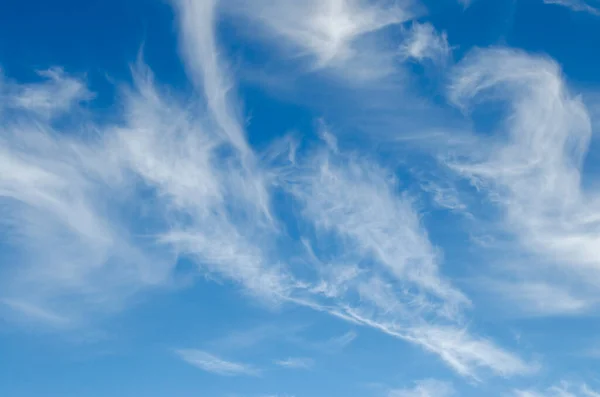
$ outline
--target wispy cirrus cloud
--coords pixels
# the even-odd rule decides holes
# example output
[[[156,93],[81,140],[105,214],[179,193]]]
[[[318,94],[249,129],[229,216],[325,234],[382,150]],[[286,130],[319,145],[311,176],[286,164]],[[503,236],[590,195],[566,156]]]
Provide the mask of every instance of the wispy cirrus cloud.
[[[400,389],[393,389],[388,391],[387,397],[449,397],[455,395],[454,389],[451,384],[431,379],[416,382],[415,387]]]
[[[258,376],[262,372],[257,368],[248,364],[230,361],[224,359],[209,353],[200,350],[192,349],[179,349],[174,351],[176,355],[189,364],[194,366],[204,371],[223,376],[237,376],[241,375],[250,376]]]
[[[489,99],[504,101],[506,114],[498,123],[504,135],[481,140],[479,151],[464,155],[461,159],[451,159],[447,161],[451,168],[471,181],[473,185],[489,196],[491,205],[498,206],[502,212],[502,228],[514,236],[520,252],[527,256],[528,266],[511,267],[508,271],[519,276],[520,282],[532,284],[517,288],[534,294],[535,285],[556,285],[557,291],[577,290],[576,298],[569,299],[562,308],[566,312],[594,307],[600,271],[600,259],[597,248],[600,237],[596,230],[600,218],[599,195],[596,190],[582,188],[582,169],[592,132],[589,114],[580,98],[570,93],[562,77],[559,66],[550,59],[507,49],[491,49],[473,52],[456,70],[450,96],[462,109],[470,109],[473,105]],[[538,288],[539,300],[548,288]],[[562,309],[555,306],[549,313]],[[541,303],[537,308],[546,311]]]
[[[0,304],[15,312],[20,319],[40,325],[38,323],[48,324],[59,329],[70,325],[70,319],[55,313],[42,307],[23,301],[19,301],[5,299],[0,300]]]
[[[93,95],[88,89],[84,80],[67,75],[62,68],[52,68],[47,70],[36,71],[41,81],[27,84],[19,84],[9,81],[4,81],[2,74],[0,72],[0,84],[2,84],[2,93],[0,97],[0,105],[7,110],[27,112],[46,119],[56,117],[68,112],[83,102],[92,99]]]
[[[364,159],[340,156],[322,151],[308,161],[311,167],[300,173],[299,177],[291,187],[292,193],[304,206],[304,215],[328,241],[335,243],[345,256],[351,256],[356,262],[363,257],[373,260],[374,273],[384,275],[392,279],[414,283],[423,291],[439,299],[440,308],[435,309],[438,315],[452,317],[460,306],[469,304],[468,299],[439,275],[437,250],[430,242],[408,197],[397,191],[397,185],[392,173]],[[322,276],[333,277],[323,291],[324,295],[335,294],[338,284],[342,287],[365,274],[361,269],[349,272],[346,266],[336,267],[335,263],[330,266],[333,271]],[[416,296],[412,300],[416,305],[421,300]],[[365,284],[362,291],[368,292]],[[341,271],[345,276],[337,277]],[[402,240],[403,244],[393,244]],[[371,282],[377,282],[377,276]],[[328,291],[327,287],[335,289]]]
[[[282,166],[276,166],[283,178],[278,181],[303,207],[306,220],[315,227],[315,233],[325,237],[344,253],[340,259],[358,264],[366,260],[373,264],[372,270],[346,273],[347,267],[318,258],[322,254],[313,252],[306,261],[315,266],[314,279],[298,279],[288,273],[282,278],[279,271],[259,281],[261,285],[284,300],[307,305],[351,321],[377,328],[419,344],[442,356],[447,363],[465,375],[474,375],[477,366],[506,374],[528,371],[528,365],[488,341],[472,339],[463,330],[434,326],[428,327],[425,319],[431,316],[459,322],[463,307],[469,305],[468,299],[439,275],[439,256],[428,239],[409,200],[398,192],[390,172],[364,160],[339,155],[337,146],[334,151],[317,151],[317,156],[294,152],[294,156],[285,155]],[[336,18],[359,19],[363,21],[340,32],[340,37],[324,35],[334,41],[326,45],[320,42],[313,50],[320,62],[344,59],[352,52],[345,52],[356,36],[387,24],[373,22],[380,11],[367,4],[338,1],[315,7],[312,11],[301,9],[292,13],[298,5],[283,3],[257,14],[275,25],[270,27],[292,40],[298,40],[313,31],[326,28],[318,23],[330,12],[336,11]],[[197,30],[193,14],[207,12],[201,6],[187,2],[179,2],[184,42],[192,43],[187,55],[196,62],[208,57],[209,64],[218,58],[213,36]],[[354,296],[359,296],[366,306],[353,307]],[[394,289],[406,283],[407,287],[402,298]],[[206,66],[191,67],[201,72],[198,76],[206,76]],[[296,18],[301,13],[310,15],[315,12],[314,18]],[[402,9],[395,9],[384,18],[389,19]],[[325,57],[320,51],[335,45]],[[358,28],[367,21],[373,25],[369,28]],[[253,286],[253,276],[242,282]],[[284,27],[285,15],[294,16]],[[413,296],[408,285],[415,285],[417,289]],[[216,91],[205,91],[210,98]],[[211,71],[224,70],[213,65]],[[256,12],[261,9],[259,5],[249,12]],[[212,16],[204,26],[214,22]],[[347,275],[339,277],[340,270]],[[219,114],[228,114],[224,109]]]
[[[285,368],[294,369],[309,369],[313,367],[315,363],[313,359],[304,357],[291,357],[279,360],[275,360],[274,363],[278,366]]]
[[[530,389],[518,390],[513,390],[512,396],[517,397],[599,397],[600,394],[592,389],[586,383],[579,384],[575,384],[563,381],[556,385],[552,386],[544,390],[534,390]]]
[[[392,2],[355,0],[335,0],[298,2],[287,0],[282,1],[260,0],[251,4],[237,1],[226,2],[232,13],[241,14],[253,21],[268,32],[265,36],[277,44],[282,38],[288,45],[280,47],[290,56],[308,59],[312,70],[327,69],[335,70],[354,80],[370,80],[393,72],[393,65],[394,52],[390,42],[386,42],[385,35],[378,35],[388,26],[397,25],[413,18],[422,11],[417,3],[409,0]]]
[[[408,59],[412,59],[418,62],[430,61],[435,64],[442,65],[447,62],[451,54],[451,49],[449,45],[446,33],[438,33],[433,25],[426,23],[422,24],[418,23],[414,23],[407,32],[403,43],[400,48],[400,52],[402,56]]]
[[[586,12],[590,13],[594,15],[600,15],[600,9],[598,8],[599,4],[593,0],[588,1],[586,0],[543,0],[545,4],[550,4],[559,5],[570,9],[574,11],[581,12]]]
[[[395,180],[390,173],[367,160],[328,151],[320,152],[310,158],[309,165],[290,184],[291,193],[304,205],[304,215],[318,237],[314,244],[308,247],[320,281],[310,290],[312,294],[296,301],[351,322],[372,327],[395,337],[417,344],[438,355],[450,366],[462,375],[476,377],[481,369],[505,375],[528,373],[535,370],[535,365],[527,363],[514,354],[503,350],[492,342],[472,335],[462,323],[462,316],[471,303],[463,294],[442,277],[439,271],[439,256],[421,226],[409,197],[399,194]],[[327,250],[323,251],[316,241],[327,245]],[[366,262],[370,266],[358,266]]]
[[[89,96],[84,83],[54,70],[41,75],[50,80],[23,86],[3,85],[2,130],[0,156],[0,193],[3,216],[2,223],[10,248],[2,253],[4,260],[21,264],[17,267],[3,267],[3,296],[10,301],[23,303],[12,308],[42,307],[61,316],[77,316],[77,307],[81,304],[111,309],[119,307],[122,300],[141,288],[157,284],[164,280],[170,267],[168,255],[158,254],[151,261],[147,257],[153,251],[140,236],[127,229],[117,213],[131,209],[127,203],[128,193],[123,184],[127,179],[119,162],[119,155],[108,147],[103,140],[111,140],[107,135],[97,140],[95,126],[82,121],[77,104]],[[78,121],[62,130],[56,129],[53,119],[67,115]],[[60,313],[59,307],[70,313]]]
[[[533,316],[576,315],[582,314],[589,310],[593,307],[594,301],[587,296],[579,297],[576,291],[569,290],[568,286],[564,286],[531,280],[521,282],[515,281],[482,281],[479,286],[486,289],[491,293],[504,297],[501,302],[511,301],[513,305],[520,307],[522,314]]]
[[[251,242],[243,236],[252,234],[259,239],[262,232],[242,234],[242,224],[264,230],[271,228],[257,187],[242,175],[253,167],[236,156],[225,159],[218,155],[219,151],[232,144],[228,135],[205,123],[205,116],[192,110],[195,100],[183,104],[157,87],[150,71],[142,63],[133,68],[134,85],[122,88],[123,110],[120,124],[96,125],[79,114],[76,105],[85,89],[79,89],[71,96],[64,96],[66,103],[61,105],[57,99],[39,115],[39,106],[32,106],[33,101],[10,101],[10,94],[22,98],[25,92],[35,92],[35,97],[51,97],[56,92],[72,92],[65,88],[55,87],[62,81],[69,87],[83,85],[66,78],[24,87],[3,85],[3,97],[12,107],[3,108],[0,191],[4,205],[3,225],[9,230],[10,250],[3,252],[5,259],[22,263],[18,268],[3,268],[4,298],[14,302],[22,302],[77,319],[83,307],[107,310],[119,309],[129,297],[146,288],[169,285],[177,257],[193,257],[204,271],[213,272],[237,280],[254,294],[273,297],[285,286],[284,275],[273,267],[265,272],[268,266],[256,240]],[[248,223],[232,223],[228,200],[236,196],[236,213],[257,221]],[[73,121],[56,127],[52,120],[68,111]],[[132,205],[143,189],[146,199],[141,206]],[[29,105],[15,110],[15,105],[22,102]],[[254,197],[248,200],[243,197],[247,194]],[[225,170],[231,166],[239,171]]]
[[[349,331],[339,336],[330,338],[329,340],[325,342],[328,349],[343,349],[354,341],[359,335],[353,331]]]

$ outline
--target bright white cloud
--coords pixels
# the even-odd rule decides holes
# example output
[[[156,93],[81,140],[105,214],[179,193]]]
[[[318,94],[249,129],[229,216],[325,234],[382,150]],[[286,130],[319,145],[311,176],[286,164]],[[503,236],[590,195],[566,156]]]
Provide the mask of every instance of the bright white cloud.
[[[237,362],[228,361],[209,353],[200,350],[190,349],[178,349],[175,352],[180,358],[189,364],[194,366],[204,371],[224,376],[237,376],[241,375],[250,376],[257,376],[262,372],[257,368],[251,365]]]
[[[327,233],[343,247],[344,255],[354,254],[356,258],[365,257],[373,259],[375,266],[381,266],[380,270],[397,280],[414,283],[424,291],[442,300],[439,315],[451,315],[457,305],[469,304],[467,299],[439,276],[438,255],[423,229],[408,197],[402,196],[391,173],[364,160],[320,154],[308,162],[311,166],[305,178],[301,177],[298,183],[292,185],[292,193],[305,205],[304,214],[320,232]],[[337,267],[330,275],[334,277],[331,287],[340,282],[345,283],[360,275],[361,271],[349,273],[347,267]],[[342,271],[346,276],[338,277]],[[415,296],[414,303],[420,301]]]
[[[271,217],[269,199],[264,177],[258,169],[254,155],[248,144],[244,130],[240,121],[240,116],[238,107],[239,103],[234,91],[235,83],[228,73],[228,66],[222,59],[218,49],[217,39],[214,33],[217,4],[217,0],[173,0],[179,19],[180,39],[184,61],[191,79],[203,93],[216,129],[238,152],[237,160],[240,164],[237,187],[245,190],[245,194],[254,196],[251,201],[251,205],[257,206],[258,215],[264,217],[269,221]]]
[[[466,329],[461,329],[450,327],[442,327],[428,326],[423,328],[415,328],[409,337],[430,351],[439,355],[449,365],[460,374],[477,378],[477,370],[486,369],[502,376],[529,375],[538,371],[540,365],[523,361],[517,354],[505,350],[495,344],[490,340],[477,337],[469,334]]]
[[[2,81],[2,76],[0,72],[0,88],[2,92],[0,96],[0,106],[13,110],[24,110],[39,117],[50,118],[59,116],[71,110],[81,102],[87,100],[92,99],[93,95],[88,90],[84,81],[66,75],[62,69],[58,68],[53,68],[48,70],[38,71],[38,76],[43,81],[26,84],[16,84],[9,81]]]
[[[16,265],[3,267],[2,288],[4,298],[14,302],[24,302],[12,308],[21,308],[26,315],[34,312],[26,308],[38,307],[62,317],[77,316],[79,305],[90,305],[107,309],[118,308],[124,298],[135,293],[138,289],[164,282],[171,264],[165,255],[155,253],[150,246],[146,247],[144,239],[127,230],[120,215],[131,210],[125,185],[126,179],[116,159],[118,155],[93,136],[96,132],[93,126],[82,123],[65,131],[57,131],[51,120],[72,108],[74,113],[69,116],[77,116],[76,108],[77,100],[86,97],[87,90],[83,84],[65,76],[58,78],[56,72],[49,72],[48,77],[51,81],[34,85],[4,87],[5,108],[0,112],[2,116],[0,160],[0,199],[2,203],[2,224],[7,241],[11,248],[2,253],[4,262]],[[30,100],[23,99],[30,93],[34,98]],[[17,110],[13,108],[15,104],[24,105]],[[39,98],[55,98],[48,102]],[[14,94],[20,99],[12,101]]]
[[[422,24],[418,23],[414,23],[408,31],[404,40],[400,48],[400,51],[403,57],[421,62],[428,60],[437,64],[444,64],[451,55],[451,49],[448,43],[447,37],[445,33],[438,33],[432,24],[426,23]]]
[[[591,133],[590,118],[580,98],[571,94],[567,88],[557,64],[547,58],[507,49],[492,49],[472,52],[456,70],[449,97],[464,110],[485,99],[500,99],[506,102],[506,117],[500,124],[505,135],[483,138],[478,149],[469,148],[469,153],[464,153],[465,160],[448,159],[450,167],[470,180],[481,191],[488,193],[492,203],[500,206],[504,214],[504,227],[516,237],[523,252],[537,254],[535,258],[527,257],[528,265],[515,269],[520,279],[557,285],[556,290],[577,290],[577,297],[563,302],[563,310],[570,312],[594,305],[600,278],[600,232],[600,193],[582,188],[582,166],[589,144]],[[520,288],[528,297],[529,307],[537,289],[537,303],[548,289],[531,285]],[[555,312],[558,308],[554,302],[552,309],[538,303],[540,311]],[[590,305],[580,301],[587,297]]]
[[[413,18],[418,9],[411,0],[390,2],[384,1],[350,0],[311,0],[302,2],[291,0],[276,1],[270,0],[259,0],[251,3],[236,1],[231,1],[230,9],[235,13],[242,13],[247,17],[257,22],[266,29],[270,37],[275,37],[275,43],[284,40],[289,44],[285,48],[289,51],[290,46],[294,49],[291,55],[309,57],[313,63],[312,68],[331,68],[343,71],[352,79],[365,80],[391,73],[392,53],[386,47],[386,43],[379,40],[376,33],[389,26],[399,24]]]
[[[482,368],[506,376],[532,372],[535,367],[497,346],[493,342],[473,336],[461,323],[463,312],[471,304],[460,291],[452,287],[439,273],[439,258],[436,250],[429,241],[409,198],[400,194],[395,180],[389,172],[365,160],[324,151],[319,152],[307,162],[308,166],[291,182],[290,191],[304,205],[304,216],[315,228],[319,241],[326,246],[326,251],[316,243],[308,247],[321,280],[311,289],[312,295],[303,299],[302,303],[352,322],[372,327],[395,337],[417,344],[438,355],[450,366],[462,375],[475,377]],[[369,265],[358,266],[361,262]]]
[[[51,119],[69,107],[58,105],[38,116],[38,107],[18,110],[4,108],[0,155],[0,194],[3,204],[3,221],[12,249],[3,253],[6,259],[20,264],[14,268],[3,268],[3,299],[44,308],[59,315],[79,317],[81,306],[113,310],[120,308],[128,297],[145,288],[169,284],[176,256],[193,258],[203,270],[237,281],[255,295],[278,299],[286,284],[285,275],[264,256],[258,242],[272,227],[264,210],[265,205],[252,178],[244,179],[245,174],[254,174],[238,155],[224,159],[217,153],[231,144],[228,137],[206,124],[198,102],[182,104],[156,87],[151,74],[143,65],[134,68],[134,87],[123,89],[124,111],[121,124],[96,126],[90,122],[84,121],[56,130]],[[35,86],[36,97],[50,96],[56,91],[67,91],[54,83]],[[4,92],[5,100],[14,93],[22,96],[26,89],[15,87]],[[141,193],[148,198],[140,205],[133,204]],[[244,217],[245,222],[232,222],[234,216]],[[69,86],[76,84],[65,78]]]

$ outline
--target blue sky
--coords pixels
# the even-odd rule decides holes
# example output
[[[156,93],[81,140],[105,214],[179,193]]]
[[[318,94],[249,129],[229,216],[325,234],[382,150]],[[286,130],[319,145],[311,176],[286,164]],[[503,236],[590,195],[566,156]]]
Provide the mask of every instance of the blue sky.
[[[600,321],[597,316],[600,303],[600,149],[595,133],[600,126],[600,3],[594,0],[163,0],[7,1],[0,14],[0,393],[11,397],[190,396],[211,397],[600,397]]]

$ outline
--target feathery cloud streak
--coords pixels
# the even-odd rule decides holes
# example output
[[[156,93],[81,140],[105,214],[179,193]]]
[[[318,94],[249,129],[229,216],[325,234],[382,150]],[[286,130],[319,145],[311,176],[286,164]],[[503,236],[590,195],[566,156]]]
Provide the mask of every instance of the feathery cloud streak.
[[[281,360],[275,360],[275,364],[281,367],[293,369],[309,369],[314,366],[314,360],[309,358],[297,357],[291,357]]]
[[[236,376],[241,375],[252,376],[256,376],[260,375],[260,370],[250,365],[236,362],[228,361],[209,353],[200,350],[190,349],[179,349],[174,352],[184,361],[204,371],[224,376]]]
[[[600,11],[598,8],[597,4],[594,4],[594,0],[589,1],[583,0],[544,0],[544,4],[551,4],[558,5],[569,8],[574,11],[581,12],[587,12],[592,14],[598,16],[600,15]]]
[[[531,390],[532,389],[524,390],[514,390],[512,395],[515,397],[598,397],[600,394],[592,389],[586,383],[575,385],[564,381],[559,384],[552,386],[543,391]]]
[[[550,283],[566,289],[576,288],[577,294],[570,300],[573,304],[562,306],[567,311],[583,308],[587,304],[576,301],[586,298],[591,308],[596,302],[595,298],[600,280],[600,235],[597,231],[600,219],[600,195],[596,190],[582,189],[582,165],[590,142],[591,124],[586,108],[580,99],[569,92],[563,80],[558,65],[549,59],[506,49],[476,50],[456,68],[449,98],[462,109],[470,109],[472,104],[490,99],[506,101],[506,118],[499,124],[504,136],[482,140],[479,150],[464,154],[464,158],[448,160],[450,167],[470,180],[480,190],[488,193],[492,203],[503,209],[505,228],[516,236],[518,243],[523,251],[538,255],[527,268],[518,268],[519,276],[533,283]],[[540,268],[557,271],[538,272]],[[532,291],[532,286],[519,289]]]
[[[455,394],[452,386],[447,383],[429,379],[417,382],[413,388],[397,389],[390,390],[387,395],[389,397],[449,397]]]
[[[411,0],[394,1],[342,0],[328,0],[322,1],[312,0],[300,2],[291,0],[276,1],[270,0],[260,0],[250,3],[237,0],[223,2],[233,15],[241,15],[254,23],[265,32],[263,36],[280,47],[290,57],[307,59],[311,70],[330,69],[351,80],[368,81],[394,72],[395,49],[393,43],[389,41],[384,31],[391,26],[396,26],[422,13],[421,7]],[[287,45],[281,47],[281,38]]]

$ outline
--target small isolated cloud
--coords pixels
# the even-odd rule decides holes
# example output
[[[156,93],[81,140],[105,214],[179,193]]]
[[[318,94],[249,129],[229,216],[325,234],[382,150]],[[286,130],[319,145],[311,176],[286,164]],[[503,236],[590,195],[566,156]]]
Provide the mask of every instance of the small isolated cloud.
[[[594,390],[584,383],[580,384],[575,384],[563,381],[558,384],[550,387],[544,390],[524,389],[513,390],[512,396],[515,397],[600,397],[600,393]]]
[[[337,337],[330,338],[326,343],[330,348],[336,349],[342,349],[351,344],[359,335],[353,331],[349,331]]]
[[[568,8],[574,11],[581,12],[587,12],[595,15],[600,16],[600,9],[598,8],[599,4],[594,2],[595,0],[588,1],[586,0],[543,0],[545,4],[551,4],[563,6]]]
[[[387,397],[450,397],[455,395],[453,387],[450,383],[430,379],[417,382],[414,387],[401,389],[393,389],[388,391]]]
[[[4,305],[8,309],[18,316],[23,318],[25,321],[60,328],[66,327],[71,324],[71,320],[50,310],[27,302],[8,299],[0,299],[0,305]]]
[[[444,64],[451,55],[451,49],[448,43],[446,32],[438,33],[432,24],[426,23],[422,24],[418,23],[414,23],[407,32],[403,43],[400,48],[400,52],[403,57],[407,59],[412,59],[419,62],[430,61],[436,64]]]
[[[224,376],[237,376],[241,375],[252,376],[258,376],[262,372],[257,368],[251,365],[237,362],[228,361],[204,351],[193,349],[178,349],[174,351],[177,356],[189,364],[194,366],[204,371]]]
[[[29,112],[31,114],[45,118],[51,118],[59,116],[73,110],[79,104],[84,101],[92,99],[94,95],[88,90],[85,81],[73,77],[66,74],[62,68],[53,68],[46,70],[41,70],[37,72],[38,76],[43,81],[26,84],[13,84],[9,82],[2,82],[0,77],[0,84],[3,84],[0,97],[0,105],[13,110],[21,110]]]
[[[576,293],[570,291],[557,283],[553,284],[531,280],[527,282],[483,282],[481,287],[486,288],[490,291],[496,293],[503,298],[503,302],[510,302],[510,307],[512,311],[516,308],[526,314],[534,316],[575,315],[580,314],[591,308],[593,302],[588,299],[578,297]]]
[[[277,360],[273,363],[281,367],[293,369],[311,369],[314,365],[314,360],[310,358],[295,357],[291,357],[286,359],[281,360]]]

